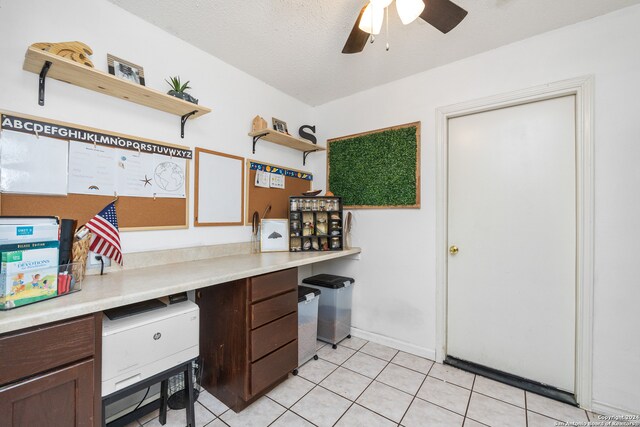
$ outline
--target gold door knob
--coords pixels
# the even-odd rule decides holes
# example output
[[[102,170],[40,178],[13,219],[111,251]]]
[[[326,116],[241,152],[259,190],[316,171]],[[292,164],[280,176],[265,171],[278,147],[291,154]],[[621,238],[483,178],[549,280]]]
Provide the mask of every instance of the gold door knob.
[[[457,254],[459,250],[457,246],[454,245],[449,248],[449,251],[452,256],[453,255]]]

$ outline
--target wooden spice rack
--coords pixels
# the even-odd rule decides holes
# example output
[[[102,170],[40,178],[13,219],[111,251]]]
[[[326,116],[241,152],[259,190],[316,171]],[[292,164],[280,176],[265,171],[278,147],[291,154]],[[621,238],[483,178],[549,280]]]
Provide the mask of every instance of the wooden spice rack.
[[[307,155],[313,152],[326,150],[324,147],[316,145],[309,141],[304,139],[294,137],[285,133],[270,129],[264,129],[262,130],[250,132],[248,135],[253,138],[253,152],[255,155],[255,150],[256,144],[260,139],[280,145],[295,149],[303,152],[303,165],[306,164]]]
[[[23,69],[39,75],[39,105],[44,105],[45,85],[46,76],[77,86],[129,101],[145,106],[170,113],[181,117],[181,135],[184,139],[184,127],[186,120],[196,118],[211,112],[210,108],[188,102],[151,88],[118,78],[110,74],[84,65],[71,60],[30,46],[26,51]]]

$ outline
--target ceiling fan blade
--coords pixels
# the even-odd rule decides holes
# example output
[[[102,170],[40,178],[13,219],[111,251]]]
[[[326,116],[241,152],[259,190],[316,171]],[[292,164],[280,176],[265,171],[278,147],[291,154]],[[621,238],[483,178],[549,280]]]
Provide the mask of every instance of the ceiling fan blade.
[[[359,24],[363,14],[367,6],[365,5],[361,10],[358,17],[344,46],[342,52],[344,54],[349,54],[358,53],[362,51],[366,45],[369,35],[369,34],[363,31],[359,28]]]
[[[447,33],[454,28],[464,19],[468,12],[449,0],[425,0],[425,8],[420,17],[427,22],[443,33]]]

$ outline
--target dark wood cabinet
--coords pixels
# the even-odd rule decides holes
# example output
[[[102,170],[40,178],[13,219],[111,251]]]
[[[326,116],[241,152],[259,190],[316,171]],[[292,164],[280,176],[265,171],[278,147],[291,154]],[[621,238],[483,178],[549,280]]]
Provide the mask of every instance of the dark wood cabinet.
[[[203,358],[203,387],[235,411],[240,411],[286,377],[297,365],[297,269],[293,268],[250,278],[204,288],[197,292],[196,301],[200,307],[200,351]]]
[[[29,426],[101,426],[100,386],[101,376],[101,329],[102,313],[92,315],[20,331],[0,336],[0,358],[2,362],[0,370],[0,425],[16,427]]]
[[[43,374],[8,386],[0,389],[0,416],[5,424],[15,427],[51,426],[69,427],[94,425],[93,417],[94,413],[93,403],[94,381],[94,361],[90,359],[85,361]]]

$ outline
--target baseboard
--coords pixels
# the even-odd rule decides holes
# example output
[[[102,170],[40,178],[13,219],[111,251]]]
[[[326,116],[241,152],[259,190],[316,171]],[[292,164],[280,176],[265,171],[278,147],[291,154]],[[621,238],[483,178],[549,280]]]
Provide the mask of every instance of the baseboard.
[[[429,349],[417,346],[413,344],[402,341],[371,332],[366,331],[353,327],[351,329],[351,335],[357,337],[383,345],[385,345],[396,349],[402,351],[432,360],[435,360],[435,349]]]
[[[640,415],[640,411],[638,412],[633,412],[629,410],[619,408],[609,404],[593,400],[592,403],[592,407],[591,411],[597,414],[613,416],[611,415],[629,415],[636,416]]]

